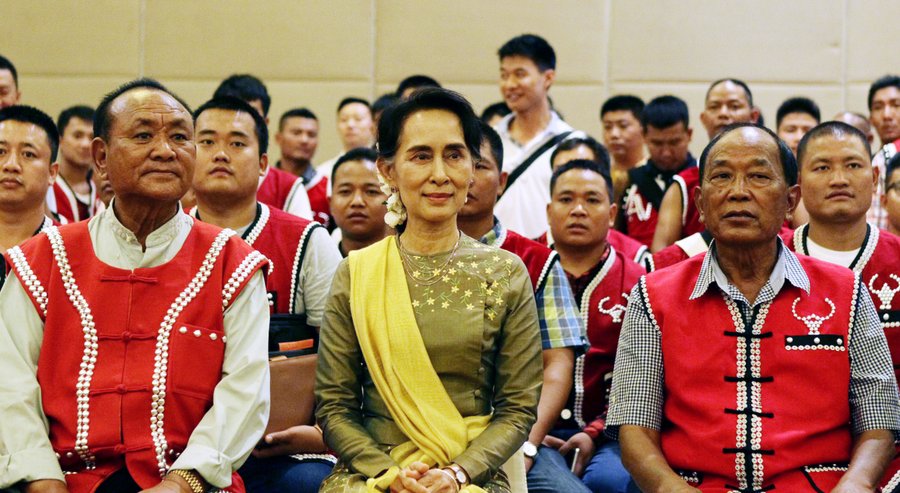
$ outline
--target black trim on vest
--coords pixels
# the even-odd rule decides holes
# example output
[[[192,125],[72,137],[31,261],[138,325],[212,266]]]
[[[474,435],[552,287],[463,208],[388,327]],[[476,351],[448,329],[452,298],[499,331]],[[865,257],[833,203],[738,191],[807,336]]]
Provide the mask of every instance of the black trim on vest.
[[[261,216],[262,208],[261,204],[257,201],[256,207],[256,211],[255,216],[253,220],[241,236],[242,240],[246,240],[248,235],[254,228],[257,224]],[[200,219],[199,210],[197,212],[197,219]]]

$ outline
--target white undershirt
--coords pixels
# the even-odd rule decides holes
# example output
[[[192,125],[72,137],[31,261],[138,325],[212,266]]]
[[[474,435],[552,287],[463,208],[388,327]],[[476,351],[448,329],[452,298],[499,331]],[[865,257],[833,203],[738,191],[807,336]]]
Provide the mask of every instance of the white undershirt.
[[[829,262],[838,265],[849,268],[853,261],[858,255],[860,248],[847,251],[840,251],[828,249],[819,245],[808,237],[806,238],[808,253],[811,257]]]

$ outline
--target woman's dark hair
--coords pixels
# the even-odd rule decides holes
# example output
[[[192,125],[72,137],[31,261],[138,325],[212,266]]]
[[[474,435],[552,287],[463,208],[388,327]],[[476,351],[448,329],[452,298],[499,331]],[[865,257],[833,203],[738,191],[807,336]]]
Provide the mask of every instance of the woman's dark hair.
[[[376,149],[378,153],[378,157],[387,160],[392,160],[397,152],[404,124],[411,115],[420,111],[429,110],[443,110],[453,113],[459,118],[466,146],[473,157],[473,161],[480,158],[481,131],[479,127],[479,120],[470,103],[460,94],[446,89],[436,88],[424,88],[416,92],[408,99],[390,107],[385,110],[379,122]]]

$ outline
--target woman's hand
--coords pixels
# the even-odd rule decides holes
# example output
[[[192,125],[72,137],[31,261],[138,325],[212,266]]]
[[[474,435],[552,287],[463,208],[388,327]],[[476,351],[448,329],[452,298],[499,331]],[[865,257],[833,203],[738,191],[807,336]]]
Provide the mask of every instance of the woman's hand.
[[[313,426],[302,425],[289,428],[285,430],[268,434],[252,452],[253,456],[259,458],[267,458],[302,453],[321,452],[326,449],[321,432]]]
[[[419,484],[418,481],[429,471],[429,467],[425,464],[421,462],[414,462],[400,471],[397,477],[391,485],[390,490],[391,493],[429,493],[425,486]]]
[[[425,486],[428,493],[457,493],[459,490],[459,486],[455,479],[446,471],[435,468],[426,472],[418,482],[420,485]]]

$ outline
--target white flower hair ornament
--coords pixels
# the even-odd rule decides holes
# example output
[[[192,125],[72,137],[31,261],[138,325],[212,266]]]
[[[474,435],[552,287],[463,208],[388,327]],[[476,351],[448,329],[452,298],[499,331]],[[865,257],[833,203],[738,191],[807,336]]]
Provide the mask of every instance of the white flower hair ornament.
[[[385,178],[379,170],[377,176],[382,192],[386,194],[388,198],[385,203],[387,208],[387,212],[384,217],[384,222],[393,228],[406,221],[407,213],[399,195],[399,191],[391,187]]]

